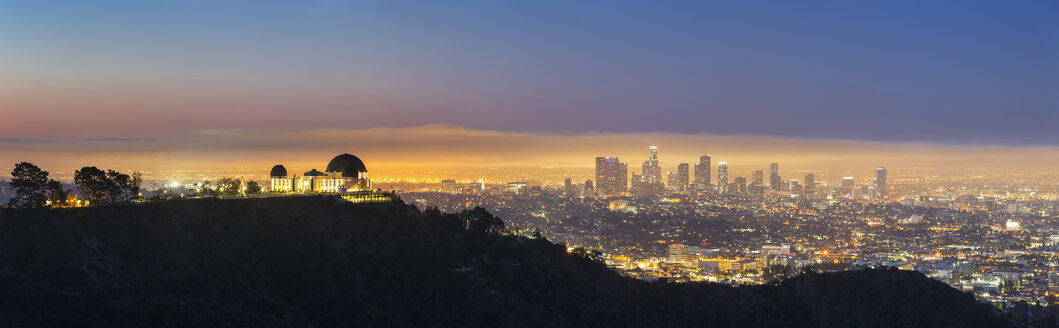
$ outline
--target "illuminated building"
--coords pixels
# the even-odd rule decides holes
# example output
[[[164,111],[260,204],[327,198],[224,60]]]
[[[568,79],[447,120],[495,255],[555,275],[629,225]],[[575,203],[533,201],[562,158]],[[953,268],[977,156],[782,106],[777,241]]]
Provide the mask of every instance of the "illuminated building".
[[[510,192],[517,194],[523,194],[526,192],[528,185],[526,182],[508,182],[506,186],[507,191]]]
[[[790,245],[763,245],[761,248],[761,252],[764,254],[773,255],[788,255],[792,254]]]
[[[1019,230],[1020,226],[1020,222],[1018,221],[1011,220],[1007,220],[1005,226],[1005,230],[1010,231],[1012,231]]]
[[[875,188],[879,198],[885,198],[887,195],[887,171],[885,167],[876,167],[876,175]]]
[[[697,190],[705,192],[710,190],[711,180],[711,157],[708,155],[702,155],[700,158],[700,162],[695,164],[695,172],[694,185]]]
[[[650,158],[642,164],[642,173],[641,180],[637,180],[634,176],[632,189],[630,191],[634,194],[648,194],[655,195],[664,193],[665,186],[662,181],[662,174],[657,155],[657,146],[650,146]]]
[[[689,188],[689,163],[679,163],[677,171],[670,171],[668,174],[668,180],[667,180],[670,191],[676,193],[687,193]]]
[[[270,172],[270,190],[274,192],[308,192],[337,193],[370,190],[371,184],[365,165],[360,159],[353,155],[346,153],[334,157],[328,164],[324,172],[313,169],[300,176],[288,177],[286,168],[282,165],[275,165]]]
[[[599,196],[604,196],[617,195],[626,192],[628,187],[628,171],[627,164],[623,163],[616,157],[596,157],[596,191]]]
[[[747,193],[747,185],[745,177],[736,177],[730,185],[728,189],[729,192],[740,193]]]
[[[815,183],[815,178],[814,174],[805,174],[805,178],[804,193],[807,195],[811,195],[815,192],[816,188]]]
[[[650,155],[648,160],[644,162],[643,167],[643,174],[649,182],[654,183],[661,183],[662,179],[661,168],[659,164],[657,153],[657,146],[650,146]]]
[[[720,162],[718,168],[718,179],[717,183],[720,193],[724,193],[728,192],[728,167],[726,162]]]
[[[846,195],[850,198],[859,198],[855,194],[859,192],[856,190],[854,177],[843,177],[841,185],[841,189],[840,192]]]
[[[649,176],[633,174],[632,177],[630,189],[631,194],[643,196],[654,196],[661,195],[664,191],[664,184],[652,182]]]
[[[442,192],[451,193],[456,193],[458,192],[457,188],[457,184],[455,180],[444,180],[441,182],[442,188]]]
[[[770,185],[771,189],[776,190],[781,190],[782,188],[781,184],[781,180],[778,169],[778,163],[769,163],[770,181]]]
[[[583,190],[582,197],[595,197],[595,189],[592,180],[586,180],[584,184],[584,188]]]
[[[754,194],[764,194],[765,192],[764,184],[763,179],[763,171],[758,170],[753,172],[752,176],[752,180],[747,188],[747,192]]]
[[[668,256],[667,260],[671,263],[683,263],[689,259],[688,246],[681,244],[669,244],[668,247]]]
[[[572,179],[567,177],[564,181],[564,195],[567,197],[576,197],[578,193],[574,190],[574,187],[572,183]]]
[[[677,193],[681,192],[679,186],[679,171],[668,171],[667,174],[667,191],[671,193]]]

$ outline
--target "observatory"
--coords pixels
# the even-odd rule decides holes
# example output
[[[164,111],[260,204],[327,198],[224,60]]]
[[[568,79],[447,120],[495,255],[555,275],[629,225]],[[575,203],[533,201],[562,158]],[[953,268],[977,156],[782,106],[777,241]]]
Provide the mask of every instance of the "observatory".
[[[313,169],[299,176],[289,176],[286,168],[282,165],[275,165],[270,171],[270,191],[275,192],[296,192],[309,193],[313,192],[324,193],[341,193],[366,190],[370,190],[371,184],[366,167],[359,157],[346,153],[334,157],[328,164],[323,172]]]

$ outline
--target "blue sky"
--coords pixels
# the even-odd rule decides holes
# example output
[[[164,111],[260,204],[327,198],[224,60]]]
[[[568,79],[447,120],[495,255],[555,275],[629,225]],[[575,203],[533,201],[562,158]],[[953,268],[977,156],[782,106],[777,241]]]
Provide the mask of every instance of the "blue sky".
[[[60,138],[139,137],[207,129],[292,129],[396,127],[440,123],[511,132],[612,133],[668,132],[981,145],[1059,145],[1059,1],[395,1],[367,2],[307,1],[0,1],[0,114],[0,138],[51,139]]]

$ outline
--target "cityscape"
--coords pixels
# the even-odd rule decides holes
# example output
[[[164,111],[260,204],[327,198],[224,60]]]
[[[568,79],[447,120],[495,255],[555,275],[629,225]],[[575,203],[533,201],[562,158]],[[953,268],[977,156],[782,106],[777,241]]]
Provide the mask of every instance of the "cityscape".
[[[1059,3],[1055,1],[796,1],[725,2],[459,1],[141,1],[0,1],[0,237],[0,327],[731,327],[1059,327]]]
[[[881,167],[870,168],[871,176],[836,176],[819,180],[813,172],[786,173],[778,162],[751,171],[750,177],[729,175],[729,163],[702,154],[695,163],[666,163],[675,170],[663,170],[659,146],[650,146],[638,171],[616,156],[594,157],[594,176],[577,169],[549,170],[510,169],[505,173],[448,179],[422,176],[407,178],[373,176],[370,182],[364,162],[348,153],[333,159],[326,171],[353,177],[352,182],[312,179],[325,173],[312,169],[302,177],[289,177],[283,165],[276,165],[267,177],[261,168],[222,172],[260,187],[257,196],[337,192],[347,184],[351,190],[386,190],[417,206],[453,212],[480,206],[502,217],[518,235],[538,233],[575,251],[601,251],[607,266],[629,277],[645,280],[702,281],[741,285],[765,284],[798,274],[804,269],[843,270],[889,267],[921,272],[1004,310],[1023,300],[1032,304],[1045,303],[1059,291],[1059,175],[1055,171],[1029,175],[957,176],[918,176]],[[181,182],[147,178],[140,194],[143,199],[202,197],[220,172],[191,173],[170,173],[186,177]],[[352,174],[338,167],[353,165]],[[508,181],[504,178],[525,178],[533,180]],[[242,192],[227,196],[255,196]]]
[[[874,176],[866,178],[847,177],[819,182],[811,172],[790,180],[781,175],[780,163],[772,163],[748,177],[729,177],[727,162],[712,164],[710,155],[702,155],[697,164],[679,163],[663,176],[657,147],[651,147],[640,171],[629,174],[628,164],[615,157],[596,157],[595,179],[582,182],[566,178],[563,184],[536,186],[521,182],[485,184],[480,180],[459,183],[451,178],[429,187],[401,191],[401,195],[416,204],[451,211],[479,205],[509,220],[513,226],[526,232],[540,230],[544,236],[576,248],[603,250],[608,265],[628,276],[650,280],[705,281],[738,284],[762,284],[800,272],[804,267],[850,270],[861,268],[890,267],[918,271],[1001,308],[1021,301],[1040,302],[1058,292],[1059,278],[1054,255],[1059,248],[1059,190],[1053,172],[1028,179],[1051,184],[1019,185],[1017,181],[990,182],[984,177],[940,179],[926,183],[911,179],[892,185],[887,168],[874,167]]]

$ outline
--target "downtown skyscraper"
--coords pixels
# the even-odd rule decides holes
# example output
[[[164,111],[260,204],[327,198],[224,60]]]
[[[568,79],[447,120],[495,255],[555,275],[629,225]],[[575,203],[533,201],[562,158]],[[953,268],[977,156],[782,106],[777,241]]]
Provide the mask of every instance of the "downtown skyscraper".
[[[708,155],[702,155],[700,158],[700,162],[694,165],[695,171],[694,185],[696,190],[703,191],[709,191],[711,183],[711,157]]]
[[[887,195],[887,169],[884,167],[876,167],[875,189],[879,198],[885,198]]]
[[[758,194],[764,194],[766,189],[765,190],[763,175],[763,171],[757,170],[752,173],[752,179],[750,183],[747,188],[749,193]]]
[[[778,167],[778,163],[770,163],[769,168],[770,188],[773,190],[782,190],[781,183],[781,179],[779,173]]]
[[[676,193],[685,193],[689,192],[689,163],[679,163],[676,171],[669,171],[667,182],[668,184],[668,191]]]
[[[728,193],[728,167],[726,162],[720,162],[718,168],[718,179],[717,183],[718,187],[718,191],[721,193]]]
[[[617,195],[626,192],[628,187],[628,169],[627,164],[621,162],[617,157],[596,157],[596,187],[597,195],[602,196]]]
[[[662,183],[662,171],[658,159],[658,151],[656,146],[651,146],[649,159],[643,163],[642,168],[642,174],[648,183]]]
[[[665,184],[663,183],[662,172],[658,159],[658,150],[656,146],[650,146],[650,157],[642,164],[642,174],[633,174],[631,183],[630,192],[639,195],[660,195],[665,193]]]

